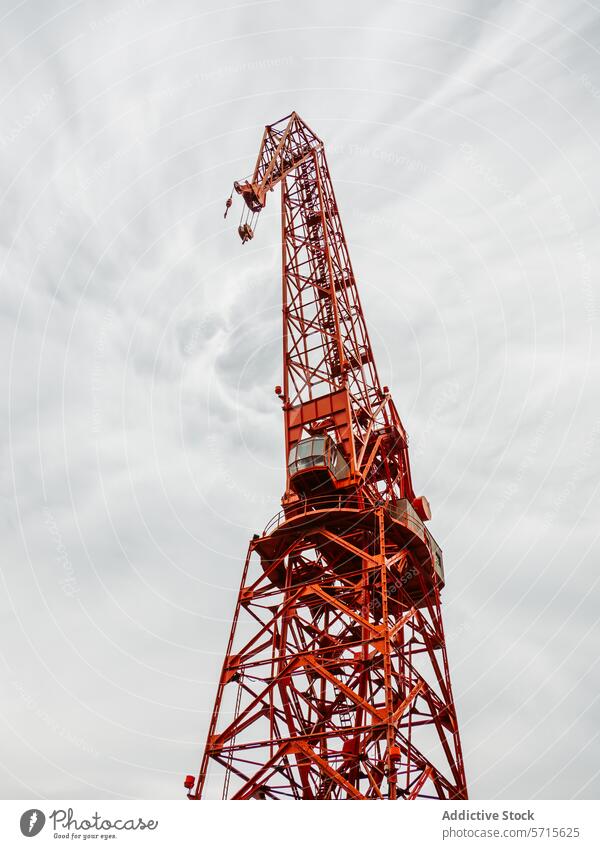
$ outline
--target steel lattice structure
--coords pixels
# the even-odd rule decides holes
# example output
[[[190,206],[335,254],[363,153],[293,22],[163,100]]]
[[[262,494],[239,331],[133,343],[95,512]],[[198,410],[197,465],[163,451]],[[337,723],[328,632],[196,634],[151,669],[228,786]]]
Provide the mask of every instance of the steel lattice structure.
[[[281,185],[283,280],[283,386],[275,388],[284,406],[287,477],[281,512],[250,543],[199,776],[186,778],[189,798],[216,797],[239,799],[466,799],[467,793],[458,728],[449,675],[440,604],[444,580],[442,552],[424,524],[431,517],[427,500],[413,492],[406,435],[387,387],[380,384],[322,142],[296,113],[266,127],[253,177],[234,186],[246,203],[239,230],[243,242],[253,237],[254,220],[265,205],[268,192]]]

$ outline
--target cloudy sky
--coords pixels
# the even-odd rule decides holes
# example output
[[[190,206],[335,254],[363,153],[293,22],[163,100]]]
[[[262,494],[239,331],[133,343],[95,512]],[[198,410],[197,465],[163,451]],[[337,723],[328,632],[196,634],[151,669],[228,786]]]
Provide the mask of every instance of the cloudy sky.
[[[6,798],[183,798],[182,776],[197,771],[248,538],[276,513],[283,483],[282,421],[273,386],[280,381],[279,244],[278,198],[273,195],[254,241],[242,248],[235,232],[239,206],[226,222],[221,214],[233,180],[251,172],[264,125],[296,109],[324,140],[383,384],[389,384],[411,438],[414,487],[433,503],[432,531],[444,549],[447,574],[444,608],[448,650],[472,798],[583,798],[599,796],[599,387],[600,8],[587,0],[459,0],[447,5],[424,2],[330,2],[269,0],[259,2],[2,0],[0,14],[0,304],[1,388],[0,795]]]

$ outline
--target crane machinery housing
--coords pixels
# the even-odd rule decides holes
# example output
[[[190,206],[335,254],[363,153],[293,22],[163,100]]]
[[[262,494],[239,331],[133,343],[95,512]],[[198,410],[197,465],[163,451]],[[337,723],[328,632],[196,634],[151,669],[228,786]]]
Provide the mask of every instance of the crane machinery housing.
[[[380,383],[322,141],[295,112],[265,128],[253,176],[233,186],[245,203],[238,233],[244,243],[253,237],[257,217],[277,185],[281,191],[282,255],[283,381],[276,389],[284,414],[286,482],[281,511],[250,542],[199,774],[185,779],[189,798],[330,800],[334,799],[467,799],[467,790],[441,614],[440,593],[445,583],[442,551],[425,525],[432,515],[426,497],[415,495],[411,479],[407,436],[387,386]]]

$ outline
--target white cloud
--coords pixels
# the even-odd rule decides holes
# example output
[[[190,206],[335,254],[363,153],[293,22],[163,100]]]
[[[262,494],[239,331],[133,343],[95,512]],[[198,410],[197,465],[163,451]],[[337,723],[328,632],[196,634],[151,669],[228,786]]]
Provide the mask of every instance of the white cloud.
[[[236,208],[225,223],[221,213],[232,182],[252,170],[262,126],[296,109],[329,145],[329,161],[383,382],[390,385],[411,437],[415,485],[430,495],[448,574],[445,605],[450,661],[473,797],[597,797],[597,645],[598,371],[598,155],[600,84],[596,20],[589,4],[463,3],[441,10],[417,3],[306,3],[301,22],[292,2],[250,3],[215,9],[196,2],[148,3],[27,4],[9,12],[2,26],[0,261],[0,328],[3,362],[2,526],[5,530],[1,611],[2,677],[6,682],[0,787],[3,795],[181,797],[181,777],[197,768],[248,537],[277,511],[283,478],[281,412],[272,388],[279,380],[279,200],[273,195],[253,243],[240,248],[235,231]]]

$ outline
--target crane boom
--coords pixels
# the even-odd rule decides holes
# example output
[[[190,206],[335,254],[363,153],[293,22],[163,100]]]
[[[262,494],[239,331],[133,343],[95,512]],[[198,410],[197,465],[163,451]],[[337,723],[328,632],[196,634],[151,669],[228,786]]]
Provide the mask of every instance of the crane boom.
[[[347,475],[335,481],[338,488],[358,487],[369,501],[410,499],[420,512],[423,502],[415,499],[411,480],[406,434],[388,389],[380,383],[354,273],[322,141],[295,112],[265,128],[253,175],[250,180],[233,184],[247,205],[239,230],[244,242],[251,238],[257,215],[266,205],[268,193],[280,184],[283,252],[283,330],[284,360],[282,397],[286,426],[286,457],[307,436],[319,434],[331,437],[347,464]],[[289,475],[284,500],[294,498]]]

